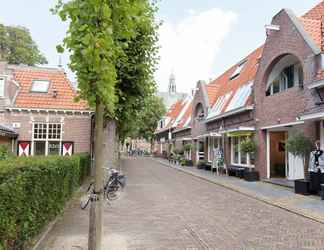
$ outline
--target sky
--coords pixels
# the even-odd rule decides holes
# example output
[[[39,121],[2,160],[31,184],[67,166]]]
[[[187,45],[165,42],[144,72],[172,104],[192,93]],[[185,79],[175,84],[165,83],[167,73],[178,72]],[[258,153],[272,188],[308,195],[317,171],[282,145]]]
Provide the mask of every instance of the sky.
[[[283,8],[291,8],[298,17],[317,4],[320,0],[273,0],[269,1],[249,0],[160,0],[157,20],[164,22],[159,30],[160,42],[160,60],[155,77],[158,86],[161,91],[166,91],[168,87],[169,77],[172,71],[175,74],[178,92],[189,92],[195,87],[198,80],[203,80],[207,82],[215,78],[230,67],[238,62],[259,46],[265,41],[265,32],[264,25],[270,24],[273,16]],[[58,17],[52,15],[49,10],[55,4],[56,0],[11,0],[1,2],[0,15],[0,23],[7,25],[21,25],[29,29],[41,52],[45,55],[49,62],[49,66],[58,66],[60,55],[56,52],[56,45],[60,43],[64,37],[67,27],[67,23],[62,23]],[[71,80],[76,81],[67,66],[69,59],[68,54],[63,54],[61,60]]]

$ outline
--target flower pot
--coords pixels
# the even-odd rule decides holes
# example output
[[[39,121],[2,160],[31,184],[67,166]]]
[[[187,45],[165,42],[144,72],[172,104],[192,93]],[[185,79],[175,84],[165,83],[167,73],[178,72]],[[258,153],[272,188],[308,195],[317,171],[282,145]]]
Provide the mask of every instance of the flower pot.
[[[296,194],[309,195],[310,193],[310,181],[303,179],[299,179],[301,180],[295,180],[295,192]]]
[[[258,181],[260,180],[259,173],[258,171],[252,170],[245,170],[244,173],[244,180],[249,182],[253,182]]]

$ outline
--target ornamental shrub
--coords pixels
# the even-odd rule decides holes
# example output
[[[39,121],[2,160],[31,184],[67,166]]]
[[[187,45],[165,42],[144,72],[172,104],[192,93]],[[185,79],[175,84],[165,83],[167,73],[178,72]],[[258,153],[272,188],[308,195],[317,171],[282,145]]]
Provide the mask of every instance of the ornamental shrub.
[[[0,162],[0,249],[22,249],[26,248],[26,243],[39,233],[44,226],[58,214],[62,211],[66,202],[80,185],[82,181],[89,172],[90,166],[90,160],[88,155],[76,155],[69,157],[54,156],[42,157],[14,158],[6,160]]]

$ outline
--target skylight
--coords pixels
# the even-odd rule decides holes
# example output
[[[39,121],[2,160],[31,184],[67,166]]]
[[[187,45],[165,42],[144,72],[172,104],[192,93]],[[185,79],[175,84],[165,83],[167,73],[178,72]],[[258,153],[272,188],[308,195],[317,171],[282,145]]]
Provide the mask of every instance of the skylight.
[[[215,116],[221,113],[224,107],[231,96],[232,94],[232,92],[230,92],[218,98],[216,102],[212,108],[208,116],[208,117]]]
[[[252,87],[253,83],[249,83],[240,87],[236,92],[230,103],[226,109],[226,112],[239,108],[244,106],[250,95],[252,91]]]
[[[247,61],[243,61],[245,62],[240,63],[237,67],[233,73],[230,77],[230,80],[232,80],[236,78],[238,76],[239,76]]]
[[[31,91],[32,92],[47,93],[49,88],[49,83],[51,83],[47,80],[33,80],[32,84]]]

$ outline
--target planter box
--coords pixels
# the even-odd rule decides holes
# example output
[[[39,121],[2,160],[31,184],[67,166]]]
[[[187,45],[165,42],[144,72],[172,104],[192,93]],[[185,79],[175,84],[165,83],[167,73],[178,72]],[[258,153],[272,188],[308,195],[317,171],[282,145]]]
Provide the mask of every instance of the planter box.
[[[295,180],[295,192],[296,194],[309,195],[310,193],[310,182],[307,180],[302,179],[300,180]]]
[[[211,171],[211,165],[207,164],[205,166],[205,170],[210,171]]]
[[[204,169],[205,167],[205,165],[197,165],[197,169]]]
[[[258,181],[260,180],[259,173],[259,172],[252,170],[253,171],[245,170],[244,173],[244,180],[249,182],[253,182]]]

